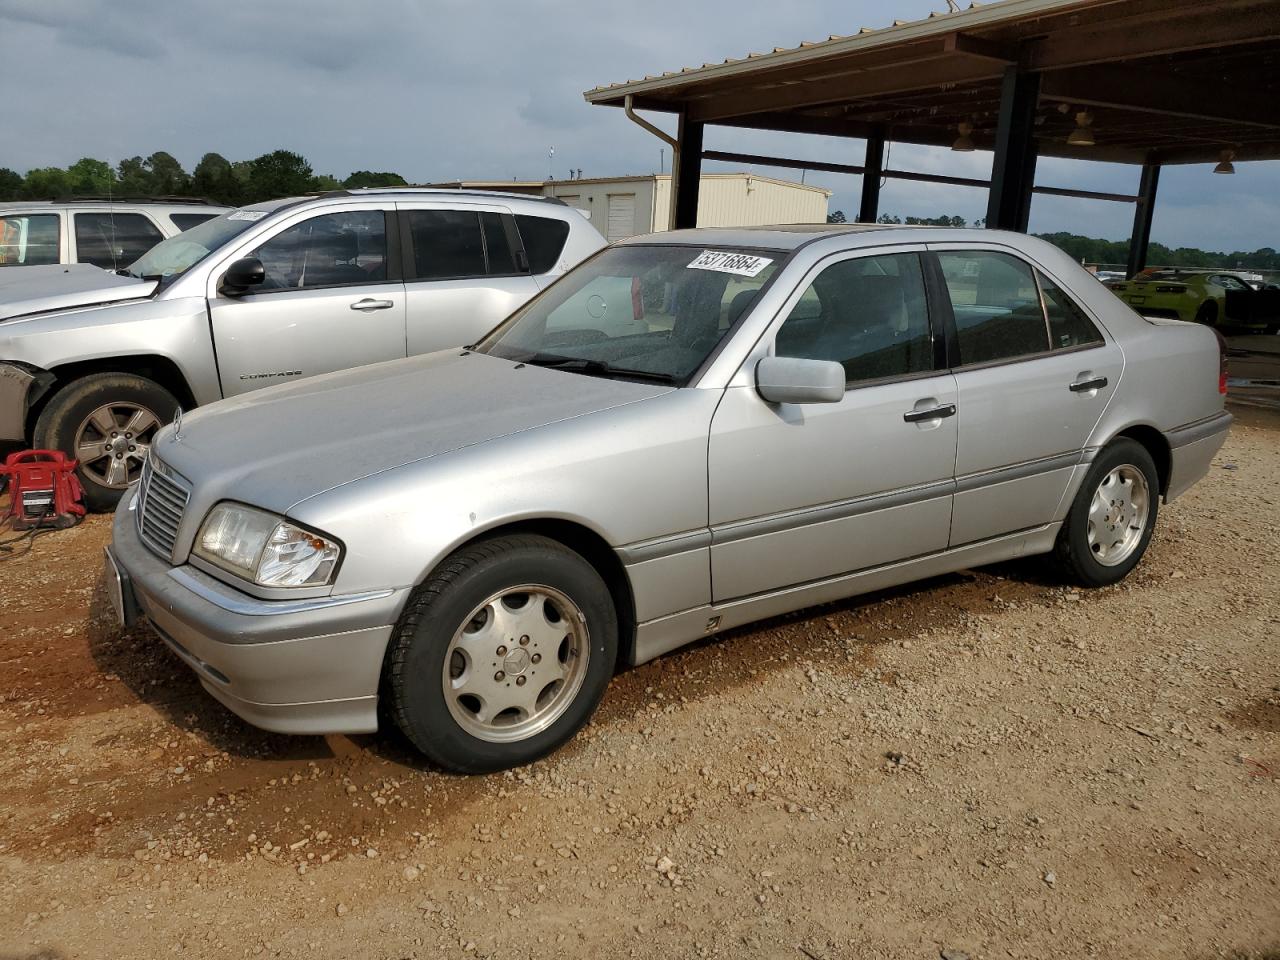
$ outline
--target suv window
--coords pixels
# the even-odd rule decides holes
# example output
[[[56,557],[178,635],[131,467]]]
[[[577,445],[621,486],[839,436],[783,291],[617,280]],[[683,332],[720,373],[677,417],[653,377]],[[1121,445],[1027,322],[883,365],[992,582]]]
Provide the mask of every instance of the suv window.
[[[385,214],[381,211],[363,210],[327,214],[311,218],[276,234],[253,253],[263,264],[266,276],[262,289],[300,289],[378,283],[387,278]]]
[[[114,212],[78,212],[73,215],[76,242],[77,262],[90,263],[106,269],[117,269],[130,265],[164,238],[159,229],[144,215],[136,213]]]
[[[448,210],[412,210],[407,214],[414,255],[415,278],[422,280],[456,279],[485,276],[487,272],[480,215],[474,211]]]
[[[1086,345],[1102,343],[1103,338],[1092,322],[1070,296],[1042,273],[1035,271],[1044,297],[1044,305],[1048,320],[1052,349],[1062,349]]]
[[[896,254],[844,260],[823,270],[804,293],[776,335],[775,349],[778,356],[837,361],[843,365],[848,382],[894,377],[933,369],[933,345],[922,268],[917,254]]]
[[[169,218],[180,231],[184,231],[213,218],[219,215],[215,212],[205,213],[176,213],[169,213]]]
[[[18,214],[0,217],[0,266],[56,264],[60,262],[59,214]]]
[[[966,365],[1006,360],[1048,351],[1049,345],[1045,319],[1032,270],[1026,263],[1003,253],[976,250],[941,252],[937,255],[943,272],[953,310],[959,345],[959,364]]]
[[[534,274],[546,273],[554,268],[566,244],[570,230],[568,222],[558,219],[527,215],[517,215],[515,219],[529,262],[529,271]]]

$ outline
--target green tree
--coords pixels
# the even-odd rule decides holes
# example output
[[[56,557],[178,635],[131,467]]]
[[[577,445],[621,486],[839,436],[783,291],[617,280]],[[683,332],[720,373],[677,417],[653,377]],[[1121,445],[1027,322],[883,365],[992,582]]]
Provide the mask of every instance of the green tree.
[[[116,191],[115,175],[110,165],[103,161],[90,158],[83,158],[67,169],[71,192],[77,195],[107,195]]]
[[[236,175],[232,163],[219,154],[211,152],[205,154],[193,170],[191,185],[191,191],[194,196],[206,198],[222,204],[237,206],[243,202],[244,184]]]
[[[190,179],[177,159],[163,150],[150,155],[145,162],[145,166],[150,174],[151,182],[151,192],[158,196],[179,196],[189,192]]]
[[[887,214],[882,214],[877,218],[877,223],[895,225],[900,225],[902,222],[901,218]]]
[[[68,196],[71,192],[71,181],[66,171],[60,168],[50,167],[29,170],[25,179],[24,195],[30,199],[52,199]]]
[[[842,224],[847,222],[846,216],[842,210],[837,210],[828,214],[827,218],[827,222],[833,224]]]
[[[117,166],[117,177],[119,193],[128,196],[145,196],[152,193],[152,178],[141,155],[120,160]]]
[[[248,186],[248,200],[255,201],[301,195],[311,190],[313,185],[313,171],[306,159],[297,153],[285,150],[277,150],[250,161],[250,174]]]
[[[324,192],[343,189],[343,183],[337,180],[334,176],[327,174],[314,176],[311,189],[314,191]]]
[[[24,184],[24,178],[14,170],[7,168],[0,168],[0,201],[16,200],[20,198]]]
[[[391,172],[376,172],[363,170],[354,172],[342,182],[342,186],[348,189],[355,189],[371,187],[406,186],[407,182],[401,175]]]

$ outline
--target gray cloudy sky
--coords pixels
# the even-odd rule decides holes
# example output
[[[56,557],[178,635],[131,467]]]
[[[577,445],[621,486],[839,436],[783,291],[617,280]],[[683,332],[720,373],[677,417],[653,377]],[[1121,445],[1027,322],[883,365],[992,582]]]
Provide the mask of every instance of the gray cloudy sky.
[[[843,33],[945,9],[945,0],[742,0],[731,6],[690,0],[524,0],[372,0],[344,4],[315,0],[0,0],[0,58],[10,82],[0,103],[0,167],[66,166],[85,155],[110,160],[167,149],[190,169],[207,150],[243,160],[280,147],[301,152],[321,172],[343,177],[354,169],[395,170],[412,181],[546,177],[548,147],[555,146],[554,174],[563,178],[571,166],[594,176],[655,171],[660,142],[629,123],[619,110],[587,106],[580,94],[595,85]],[[1166,170],[1153,233],[1160,242],[1232,250],[1280,246],[1280,162],[1239,164],[1236,177],[1212,177],[1207,166]],[[1037,196],[1033,209],[1032,230],[1066,230],[1113,238],[1127,237],[1133,211],[1128,205]],[[863,146],[856,141],[711,129],[707,147],[857,163]],[[986,197],[981,190],[890,181],[882,194],[882,210],[901,214],[982,216]],[[1038,183],[1136,193],[1137,168],[1044,159]],[[893,149],[893,166],[986,178],[991,156],[902,146]],[[832,209],[856,210],[857,177],[809,173],[807,180],[836,190]]]

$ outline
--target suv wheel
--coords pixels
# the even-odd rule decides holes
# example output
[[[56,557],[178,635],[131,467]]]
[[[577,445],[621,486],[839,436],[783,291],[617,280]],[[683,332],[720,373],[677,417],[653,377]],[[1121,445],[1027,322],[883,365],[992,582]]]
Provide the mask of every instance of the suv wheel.
[[[1151,456],[1142,445],[1128,438],[1121,438],[1102,450],[1088,472],[1074,500],[1058,539],[1055,555],[1060,566],[1076,582],[1089,587],[1106,586],[1120,581],[1135,567],[1145,553],[1153,533],[1158,514],[1159,488],[1158,474]]]
[[[111,511],[127,487],[139,478],[143,464],[156,433],[170,420],[179,403],[170,392],[153,381],[133,374],[105,373],[87,376],[58,391],[40,414],[34,432],[35,447],[63,451],[79,460],[77,473],[84,488],[85,506],[93,512]]]
[[[608,588],[592,565],[554,540],[532,535],[511,535],[465,547],[448,558],[416,592],[398,626],[387,655],[382,694],[385,707],[414,746],[440,767],[463,773],[489,772],[532,762],[561,746],[586,723],[602,698],[614,668],[618,643],[616,614]]]

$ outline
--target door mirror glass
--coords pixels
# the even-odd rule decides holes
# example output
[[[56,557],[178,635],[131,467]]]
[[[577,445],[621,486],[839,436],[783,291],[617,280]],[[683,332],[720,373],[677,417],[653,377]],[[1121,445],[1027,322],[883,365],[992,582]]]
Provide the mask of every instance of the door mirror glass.
[[[827,403],[838,402],[844,397],[846,384],[845,371],[841,364],[833,361],[773,356],[761,359],[756,366],[756,385],[759,395],[766,401],[772,403]]]
[[[228,268],[224,275],[220,288],[221,292],[229,296],[237,296],[245,294],[255,287],[259,286],[265,281],[265,268],[259,259],[252,257],[235,260]]]

